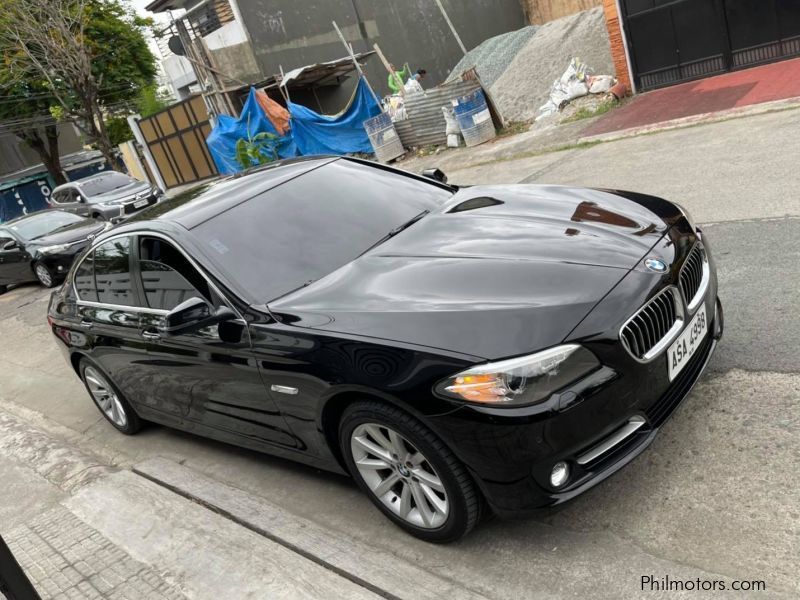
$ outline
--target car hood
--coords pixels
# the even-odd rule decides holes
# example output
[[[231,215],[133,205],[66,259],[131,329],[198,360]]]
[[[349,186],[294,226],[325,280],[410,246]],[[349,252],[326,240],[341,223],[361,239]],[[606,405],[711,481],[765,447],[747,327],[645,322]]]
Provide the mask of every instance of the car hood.
[[[91,236],[98,235],[110,227],[110,223],[102,223],[92,220],[87,219],[56,231],[56,232],[31,240],[28,245],[39,247],[72,243],[86,240]]]
[[[477,186],[460,191],[445,207],[320,280],[268,305],[275,315],[295,325],[433,347],[487,359],[496,359],[527,353],[560,343],[606,294],[646,255],[681,214],[671,203],[647,196],[554,186]]]
[[[124,202],[133,199],[136,195],[146,193],[148,196],[152,186],[149,183],[136,181],[122,187],[103,194],[96,195],[91,198],[92,203],[107,203]]]

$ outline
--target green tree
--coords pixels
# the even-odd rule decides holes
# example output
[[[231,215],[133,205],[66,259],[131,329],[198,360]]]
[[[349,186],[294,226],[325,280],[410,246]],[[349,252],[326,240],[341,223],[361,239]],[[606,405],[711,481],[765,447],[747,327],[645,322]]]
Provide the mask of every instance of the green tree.
[[[170,104],[169,97],[159,91],[158,86],[152,85],[144,86],[140,91],[136,103],[137,112],[144,118],[150,116],[167,108]]]
[[[59,134],[58,123],[49,113],[52,102],[45,82],[32,78],[22,81],[11,79],[7,70],[3,69],[0,62],[0,88],[3,92],[0,96],[0,122],[4,123],[3,131],[14,134],[35,151],[57,185],[67,182],[61,166],[58,140]]]
[[[153,83],[156,75],[155,59],[147,45],[145,33],[151,22],[135,15],[128,6],[119,0],[1,0],[0,5],[0,53],[2,57],[0,81],[5,80],[11,86],[41,90],[42,96],[50,105],[47,113],[31,112],[31,116],[56,113],[75,123],[90,142],[113,164],[114,148],[106,126],[107,116],[120,113],[120,107],[131,104],[142,88]],[[24,103],[26,95],[19,93],[14,98]]]

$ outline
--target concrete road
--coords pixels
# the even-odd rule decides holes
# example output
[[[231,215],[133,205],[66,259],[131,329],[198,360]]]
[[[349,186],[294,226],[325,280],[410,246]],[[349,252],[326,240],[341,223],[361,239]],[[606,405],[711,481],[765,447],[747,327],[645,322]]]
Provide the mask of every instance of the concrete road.
[[[234,516],[249,501],[248,513],[257,513],[259,498],[266,514],[282,515],[255,528],[269,536],[271,527],[291,532],[301,551],[333,561],[349,547],[351,558],[384,561],[379,590],[403,598],[429,597],[436,585],[447,586],[449,596],[501,598],[641,598],[640,577],[703,580],[764,580],[767,592],[670,592],[669,598],[734,597],[796,598],[800,593],[800,326],[797,301],[800,288],[800,196],[795,183],[800,144],[800,111],[787,111],[630,139],[585,148],[448,172],[455,183],[536,181],[634,189],[661,195],[684,204],[702,224],[718,263],[721,295],[726,308],[726,334],[706,376],[669,422],[651,448],[620,473],[556,513],[534,519],[485,522],[465,540],[450,546],[430,546],[404,535],[381,517],[348,479],[154,426],[133,437],[121,436],[102,420],[49,337],[45,321],[47,293],[27,285],[0,297],[0,363],[3,367],[0,408],[70,444],[90,451],[123,469],[160,456],[203,476],[202,490],[210,496],[245,494],[248,500],[224,511]],[[126,541],[111,521],[98,526],[108,538]],[[225,554],[227,537],[207,537],[204,542]],[[87,512],[99,500],[87,492],[81,492]],[[299,531],[305,528],[316,533],[306,547]],[[431,577],[415,587],[414,569]],[[13,503],[27,490],[21,483],[11,493]],[[129,527],[132,541],[141,534]],[[21,511],[15,522],[29,517]]]

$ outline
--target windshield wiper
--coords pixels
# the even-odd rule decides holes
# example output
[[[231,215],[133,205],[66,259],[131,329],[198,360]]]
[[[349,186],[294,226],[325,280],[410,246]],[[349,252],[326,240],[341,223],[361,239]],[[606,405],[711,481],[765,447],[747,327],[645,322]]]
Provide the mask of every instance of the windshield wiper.
[[[383,237],[364,251],[358,256],[362,256],[371,250],[387,241],[420,220],[431,212],[426,209],[421,212],[405,223],[396,227],[391,230]]]

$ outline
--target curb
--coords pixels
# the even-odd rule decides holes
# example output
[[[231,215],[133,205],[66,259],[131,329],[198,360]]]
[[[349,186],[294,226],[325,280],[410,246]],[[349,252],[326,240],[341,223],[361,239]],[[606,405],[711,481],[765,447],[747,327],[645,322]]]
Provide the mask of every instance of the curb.
[[[338,575],[382,597],[393,600],[455,598],[469,600],[486,600],[486,596],[451,579],[437,575],[391,552],[345,533],[329,529],[305,518],[295,515],[272,503],[267,499],[228,485],[172,461],[155,457],[136,465],[132,469],[134,473],[179,495],[255,533],[272,541]]]

